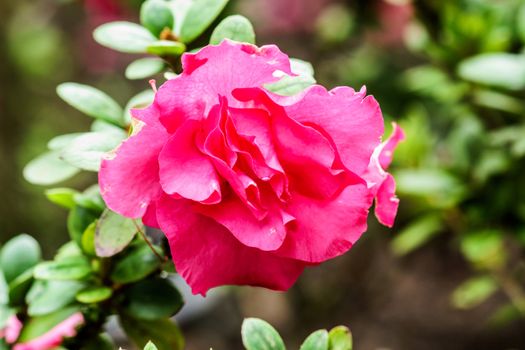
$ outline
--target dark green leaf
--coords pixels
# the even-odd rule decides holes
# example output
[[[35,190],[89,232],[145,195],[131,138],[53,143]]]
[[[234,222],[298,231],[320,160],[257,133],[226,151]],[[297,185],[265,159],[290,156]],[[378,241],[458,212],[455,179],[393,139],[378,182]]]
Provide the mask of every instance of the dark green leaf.
[[[65,258],[59,261],[44,262],[39,264],[35,267],[34,274],[35,278],[47,280],[80,280],[91,274],[92,270],[90,265],[86,258],[82,257],[71,257],[69,258]]]
[[[130,53],[145,53],[148,45],[155,41],[156,39],[147,29],[137,24],[123,21],[113,22],[101,25],[95,30],[93,34],[95,41],[102,45],[121,52]]]
[[[10,305],[15,305],[22,304],[27,293],[33,282],[33,268],[30,268],[10,282],[8,286],[9,292],[9,299]]]
[[[116,349],[114,344],[111,338],[108,334],[104,333],[103,333],[88,341],[80,350],[114,350]]]
[[[346,327],[342,326],[338,326],[329,331],[329,350],[352,350],[353,346],[352,341],[352,336],[350,330]]]
[[[180,38],[182,42],[187,43],[192,41],[205,31],[225,7],[229,0],[194,0],[187,11],[181,26]]]
[[[499,287],[496,281],[490,276],[480,276],[469,279],[460,285],[452,294],[452,303],[456,308],[467,309],[472,308],[480,304],[497,291]]]
[[[28,314],[31,316],[38,316],[48,314],[64,307],[74,302],[77,292],[83,288],[84,284],[77,281],[46,281],[38,280],[33,285],[27,295],[26,298],[29,305],[28,310]]]
[[[173,41],[165,40],[161,40],[151,43],[147,48],[147,52],[154,55],[163,56],[176,56],[180,55],[185,52],[186,46],[182,43]]]
[[[111,288],[107,287],[90,287],[79,292],[76,296],[76,298],[79,302],[87,304],[96,303],[109,299],[112,295],[113,292]]]
[[[70,212],[68,216],[67,223],[67,227],[71,238],[76,242],[79,247],[82,245],[82,236],[87,227],[98,218],[91,210],[76,205]]]
[[[301,346],[299,350],[328,350],[329,342],[329,338],[327,330],[319,330],[314,332],[307,337]]]
[[[8,284],[23,273],[37,264],[41,258],[41,251],[38,242],[32,237],[25,234],[21,234],[11,239],[5,244],[0,253],[0,267]]]
[[[122,251],[134,238],[139,228],[143,230],[144,228],[142,223],[137,223],[132,219],[124,217],[107,209],[106,209],[98,222],[96,230],[95,242],[96,252],[99,257],[110,257]]]
[[[140,12],[140,18],[141,24],[149,30],[154,36],[159,37],[161,33],[164,29],[172,30],[174,26],[174,17],[169,7],[167,2],[162,0],[147,0],[142,4]]]
[[[165,64],[161,59],[155,58],[143,58],[135,61],[130,64],[126,69],[125,74],[126,78],[133,80],[146,78],[156,74],[160,72],[164,69]]]
[[[158,257],[153,253],[148,245],[144,244],[140,244],[132,249],[129,253],[117,261],[111,274],[111,278],[114,282],[124,284],[138,281],[143,279],[159,268],[160,263]]]
[[[159,350],[182,350],[184,346],[184,340],[179,328],[176,324],[168,319],[164,319],[151,321],[143,321],[137,320],[127,317],[121,317],[120,319],[122,327],[127,334],[139,348],[145,347],[150,341],[154,343]]]
[[[74,207],[75,203],[73,199],[74,195],[78,193],[76,190],[68,188],[54,188],[45,191],[45,194],[49,201],[53,203],[63,207],[67,209],[71,209]]]
[[[26,342],[30,340],[34,339],[44,334],[66,319],[73,314],[78,310],[76,307],[71,307],[67,308],[61,309],[49,314],[45,315],[36,317],[29,319],[25,325],[21,333],[19,338],[19,342]]]
[[[239,15],[233,15],[227,17],[219,23],[219,24],[214,30],[211,36],[210,44],[215,45],[219,44],[222,40],[227,39],[235,40],[235,41],[248,43],[255,44],[255,33],[253,27],[251,23],[246,17]]]
[[[118,103],[105,93],[93,87],[76,83],[62,83],[57,88],[57,93],[65,102],[89,116],[109,122],[116,125],[122,125],[122,109],[118,104]]]
[[[241,332],[242,334],[242,339],[244,346],[247,350],[285,350],[284,342],[276,330],[267,322],[256,318],[246,318],[243,323]]]
[[[29,162],[24,168],[23,173],[24,178],[30,183],[38,185],[50,185],[64,181],[79,173],[79,169],[67,163],[60,159],[60,151],[51,151],[40,155]]]
[[[179,311],[183,304],[182,296],[169,280],[160,278],[155,278],[138,282],[125,290],[126,300],[124,310],[132,317],[136,319],[153,320],[165,318],[169,318]]]

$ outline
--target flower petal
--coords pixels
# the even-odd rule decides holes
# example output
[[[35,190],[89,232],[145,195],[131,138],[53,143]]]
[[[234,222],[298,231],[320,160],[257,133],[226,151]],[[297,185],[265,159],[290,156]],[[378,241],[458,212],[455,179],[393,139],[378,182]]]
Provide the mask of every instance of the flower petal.
[[[393,153],[399,142],[405,140],[405,134],[402,128],[396,123],[392,123],[393,131],[389,138],[382,144],[382,148],[379,157],[379,162],[382,168],[385,170],[389,167],[393,159]]]
[[[385,226],[392,227],[396,216],[399,204],[399,199],[395,195],[395,189],[396,185],[393,176],[389,174],[387,174],[386,178],[379,187],[377,191],[375,205],[375,214],[379,222]]]
[[[276,290],[287,290],[297,279],[307,264],[296,260],[279,257],[271,253],[248,247],[239,242],[225,227],[206,217],[195,213],[191,208],[191,204],[187,201],[182,199],[178,200],[163,196],[158,205],[158,216],[159,222],[169,241],[174,262],[177,270],[192,288],[194,294],[199,293],[203,295],[211,288],[222,285],[245,285],[260,286]]]

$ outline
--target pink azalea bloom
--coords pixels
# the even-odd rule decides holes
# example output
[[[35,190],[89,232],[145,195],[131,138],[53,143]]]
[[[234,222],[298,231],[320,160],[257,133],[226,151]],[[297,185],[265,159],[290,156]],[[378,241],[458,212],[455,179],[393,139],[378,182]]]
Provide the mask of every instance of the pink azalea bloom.
[[[4,328],[0,330],[0,339],[5,339],[8,344],[11,344],[15,342],[18,338],[21,330],[23,326],[22,324],[16,316],[17,315],[12,315],[7,321],[7,322]]]
[[[36,338],[24,343],[18,343],[14,345],[13,350],[47,350],[52,349],[60,345],[65,337],[74,337],[77,333],[77,328],[84,323],[84,318],[81,312],[77,312],[66,319],[44,334]]]
[[[99,178],[102,194],[109,208],[127,217],[140,218],[148,225],[160,228],[167,236],[177,270],[197,293],[205,294],[209,288],[227,284],[262,286],[278,290],[287,290],[306,267],[338,256],[349,250],[367,228],[368,211],[375,197],[381,221],[391,226],[398,205],[391,205],[394,183],[383,168],[396,142],[380,143],[383,132],[383,118],[377,101],[363,90],[357,92],[346,86],[328,91],[318,84],[292,97],[279,96],[264,89],[264,84],[277,81],[282,73],[291,74],[289,58],[273,45],[259,47],[224,40],[220,45],[205,47],[197,53],[183,55],[183,73],[160,87],[151,106],[143,110],[134,110],[134,116],[138,121],[132,136],[102,162]]]

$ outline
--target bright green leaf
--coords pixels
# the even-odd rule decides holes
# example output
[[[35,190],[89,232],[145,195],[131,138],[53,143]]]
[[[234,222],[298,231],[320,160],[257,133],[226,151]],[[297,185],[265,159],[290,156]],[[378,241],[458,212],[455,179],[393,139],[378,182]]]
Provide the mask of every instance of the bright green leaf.
[[[296,74],[302,76],[309,76],[313,77],[314,75],[314,69],[311,63],[300,59],[294,58],[290,58],[290,61],[291,71]]]
[[[81,242],[83,251],[87,254],[93,257],[96,253],[95,248],[95,237],[96,231],[97,221],[95,221],[90,224],[86,229],[82,235]]]
[[[143,58],[132,62],[126,69],[125,74],[126,78],[133,80],[146,78],[156,74],[160,72],[164,69],[165,64],[160,58]]]
[[[477,276],[469,279],[461,284],[452,294],[452,304],[456,307],[462,309],[467,309],[475,307],[483,302],[498,290],[498,283],[490,276]]]
[[[111,288],[102,286],[103,287],[92,287],[83,290],[79,292],[76,296],[77,301],[87,304],[96,303],[109,299],[112,296],[113,292]]]
[[[148,46],[157,39],[145,28],[137,24],[123,21],[118,21],[104,24],[95,29],[93,34],[95,41],[102,45],[121,52],[128,53],[145,53]]]
[[[79,169],[67,163],[60,159],[60,154],[57,150],[51,152],[47,152],[30,161],[24,168],[23,173],[24,178],[30,183],[38,185],[50,185],[64,181],[79,173]]]
[[[98,218],[93,211],[83,207],[76,205],[70,212],[67,219],[67,226],[70,236],[76,243],[80,247],[82,244],[82,236],[87,227],[94,221]]]
[[[106,209],[97,224],[95,240],[95,246],[97,255],[101,257],[110,257],[122,251],[134,238],[139,228],[143,230],[144,228],[142,223],[137,223],[132,219],[124,217],[107,209]]]
[[[4,276],[1,267],[0,270],[0,306],[8,303],[9,301],[8,286]],[[0,329],[2,328],[0,325]]]
[[[22,234],[13,238],[6,243],[0,252],[0,266],[6,281],[8,284],[16,278],[37,264],[41,258],[41,250],[37,241],[32,237],[26,234]]]
[[[66,102],[73,107],[91,117],[103,120],[116,125],[122,125],[122,109],[117,102],[105,93],[93,87],[76,83],[62,83],[57,88],[57,94]]]
[[[329,338],[327,330],[318,330],[309,335],[305,340],[301,346],[299,350],[328,350],[329,342]]]
[[[65,134],[57,136],[53,138],[48,142],[47,147],[51,150],[61,150],[69,146],[70,143],[77,137],[83,134],[84,133],[71,133],[69,134]]]
[[[215,45],[220,44],[224,39],[228,39],[240,42],[244,42],[248,43],[255,44],[255,33],[253,27],[251,23],[246,17],[239,15],[233,15],[227,17],[219,23],[211,35],[210,44]]]
[[[45,194],[49,201],[53,203],[63,207],[67,209],[72,209],[75,204],[73,199],[74,195],[78,193],[76,190],[68,188],[54,188],[45,191]]]
[[[504,246],[503,236],[501,232],[496,230],[484,230],[470,233],[461,237],[460,247],[464,257],[477,267],[484,268],[500,268],[504,263],[506,259],[506,254]]]
[[[34,270],[34,277],[38,279],[51,280],[79,280],[86,277],[92,273],[91,266],[85,257],[71,257],[66,259],[66,258],[59,261],[44,262],[37,265]]]
[[[169,6],[167,2],[163,0],[147,0],[142,4],[140,12],[140,18],[141,24],[149,30],[154,36],[159,37],[161,33],[164,29],[172,30],[174,26],[174,17]]]
[[[267,322],[256,318],[248,318],[243,321],[241,333],[243,344],[247,350],[285,350],[285,346],[283,341],[278,332]]]
[[[307,88],[316,83],[316,80],[311,76],[306,75],[302,76],[291,76],[285,75],[278,81],[273,83],[265,84],[264,87],[270,91],[280,95],[287,96],[291,96],[303,91]]]
[[[206,30],[222,11],[228,2],[228,0],[194,0],[191,4],[187,11],[181,26],[180,38],[182,42],[189,43],[195,39]]]
[[[353,346],[352,335],[350,331],[347,327],[342,326],[338,326],[329,331],[329,350],[352,350]]]
[[[141,281],[132,285],[125,290],[124,294],[126,298],[124,309],[126,313],[136,319],[153,320],[165,318],[169,318],[179,311],[183,304],[182,296],[169,280],[160,278],[154,278]]]
[[[144,350],[158,350],[158,348],[150,341],[149,341],[144,348]]]
[[[176,56],[180,55],[185,52],[186,46],[182,43],[173,41],[165,40],[159,40],[152,43],[147,47],[147,53],[160,56]]]
[[[392,243],[392,250],[397,256],[404,255],[411,252],[424,244],[442,230],[443,226],[442,219],[438,216],[440,215],[430,214],[419,218],[415,221],[412,222],[393,238]]]

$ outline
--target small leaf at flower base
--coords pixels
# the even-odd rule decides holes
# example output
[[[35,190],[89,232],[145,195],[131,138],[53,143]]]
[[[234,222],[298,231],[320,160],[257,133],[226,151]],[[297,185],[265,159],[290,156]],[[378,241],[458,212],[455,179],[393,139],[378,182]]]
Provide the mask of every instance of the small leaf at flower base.
[[[52,185],[66,180],[77,174],[80,170],[77,168],[60,159],[60,153],[57,151],[50,151],[52,152],[47,152],[30,161],[24,168],[23,173],[24,178],[29,182],[36,185]]]
[[[110,257],[122,251],[133,239],[138,231],[138,227],[143,230],[144,228],[142,223],[135,223],[133,219],[124,217],[108,209],[106,209],[97,224],[95,240],[95,247],[97,255],[101,257]]]
[[[513,90],[521,90],[525,88],[525,56],[507,53],[484,53],[467,59],[461,62],[458,67],[458,75],[464,79],[476,83],[498,87]]]
[[[125,108],[124,118],[128,126],[131,122],[132,118],[131,113],[131,109],[142,109],[147,107],[153,102],[155,95],[154,91],[152,89],[148,89],[136,95],[129,100]]]
[[[154,278],[141,281],[128,287],[124,292],[126,299],[124,308],[125,312],[135,319],[152,320],[167,318],[172,316],[179,311],[183,304],[182,296],[169,280],[160,278]]]
[[[462,236],[460,244],[461,251],[467,260],[469,260],[475,267],[482,268],[497,269],[504,265],[506,258],[506,253],[504,245],[502,232],[495,230],[482,230],[484,231],[472,232]]]
[[[136,344],[138,348],[143,348],[150,342],[154,343],[158,350],[182,350],[184,347],[184,340],[181,332],[177,324],[168,319],[165,319],[150,321],[137,320],[130,317],[122,316],[121,315],[120,320],[122,327],[131,340]]]
[[[81,241],[82,247],[82,249],[87,255],[92,256],[96,255],[95,246],[95,237],[96,231],[97,221],[95,221],[90,224],[86,229],[82,235]]]
[[[240,42],[244,42],[248,43],[255,44],[255,33],[253,27],[251,23],[246,17],[239,15],[233,15],[227,17],[219,23],[212,33],[210,40],[210,44],[217,45],[225,39],[228,39]]]
[[[33,275],[33,268],[30,268],[10,282],[8,286],[8,293],[9,301],[10,305],[18,305],[23,303],[25,296],[34,280]]]
[[[306,75],[304,76],[290,76],[284,75],[279,81],[272,83],[263,85],[264,87],[270,91],[283,96],[292,96],[298,93],[303,91],[310,86],[316,83],[316,80],[311,76]]]
[[[87,227],[93,222],[97,219],[97,215],[93,211],[83,207],[76,205],[70,212],[67,219],[67,226],[69,234],[72,240],[74,240],[79,247],[82,245],[82,236]]]
[[[228,2],[228,0],[194,0],[191,4],[187,11],[182,23],[180,34],[180,38],[182,42],[187,43],[191,42],[204,32],[222,11]]]
[[[145,53],[148,45],[157,40],[148,30],[140,25],[134,23],[123,21],[117,21],[104,24],[95,29],[93,36],[98,43],[109,48],[126,53]]]
[[[76,83],[62,83],[57,88],[57,94],[66,102],[73,107],[91,117],[103,120],[116,125],[122,125],[122,109],[118,104],[118,103],[105,93],[93,87]]]
[[[62,159],[71,165],[84,170],[91,171],[98,171],[103,157],[106,153],[113,150],[126,138],[126,134],[123,132],[109,132],[89,132],[82,135],[75,139],[61,154]]]
[[[23,273],[36,265],[41,259],[41,250],[37,241],[32,237],[26,234],[21,234],[6,242],[0,253],[0,267],[3,272],[3,276],[8,284]]]
[[[145,345],[144,350],[158,350],[158,349],[155,344],[150,341]]]
[[[241,332],[242,334],[242,339],[244,346],[247,350],[285,350],[285,346],[283,341],[278,332],[267,322],[256,318],[248,318],[243,321]]]
[[[141,24],[149,30],[154,36],[159,37],[161,33],[164,29],[172,30],[174,26],[174,18],[173,14],[170,9],[167,2],[163,0],[146,0],[142,5],[140,11],[140,18]]]
[[[149,77],[156,74],[160,72],[164,69],[165,64],[161,59],[155,58],[143,58],[132,62],[126,69],[125,74],[126,78],[131,80],[142,79]]]
[[[497,282],[490,276],[480,276],[471,278],[464,282],[453,292],[451,300],[453,305],[457,308],[464,309],[470,309],[482,303],[499,289]]]
[[[67,209],[72,209],[76,203],[73,198],[75,194],[78,194],[78,191],[70,188],[54,188],[45,191],[45,194],[48,200],[55,204],[56,204]]]
[[[39,264],[35,267],[34,274],[35,278],[47,280],[79,280],[84,278],[91,274],[92,272],[91,266],[86,258],[82,257],[72,257],[58,261],[44,262]]]
[[[152,43],[147,47],[147,53],[160,56],[178,56],[185,52],[186,46],[182,43],[173,41],[165,40],[159,40]]]
[[[78,311],[78,307],[68,307],[56,311],[50,314],[35,317],[31,318],[25,323],[19,338],[17,342],[26,342],[30,340],[34,339],[44,334],[66,319],[73,314]]]
[[[69,305],[75,301],[76,294],[84,287],[83,283],[76,281],[51,281],[37,280],[33,285],[27,295],[26,300],[28,303],[28,314],[31,316],[38,316],[48,314]],[[32,293],[35,289],[37,293]]]
[[[53,138],[48,142],[47,147],[51,150],[61,150],[65,148],[77,137],[83,134],[84,133],[72,133],[68,134],[65,134],[57,136]]]
[[[428,214],[412,222],[393,238],[392,243],[392,249],[395,255],[401,256],[410,253],[424,244],[442,230],[443,226],[443,222],[439,215],[433,214]]]
[[[114,282],[123,284],[136,282],[145,278],[159,268],[160,263],[158,258],[151,250],[147,244],[141,244],[132,248],[129,253],[116,262],[110,277]]]
[[[328,350],[329,344],[329,338],[327,330],[318,330],[309,335],[305,340],[301,346],[299,350]]]
[[[338,326],[329,331],[329,350],[352,350],[353,346],[352,336],[350,330],[346,327],[342,326]]]
[[[82,303],[89,304],[96,303],[107,300],[112,296],[113,292],[111,288],[102,286],[103,287],[92,287],[83,290],[79,292],[76,296],[76,300]]]

